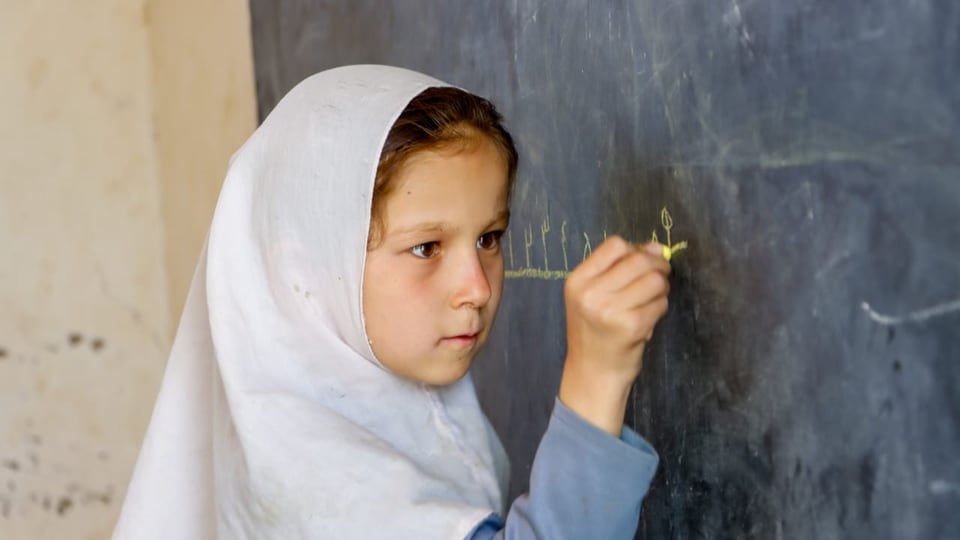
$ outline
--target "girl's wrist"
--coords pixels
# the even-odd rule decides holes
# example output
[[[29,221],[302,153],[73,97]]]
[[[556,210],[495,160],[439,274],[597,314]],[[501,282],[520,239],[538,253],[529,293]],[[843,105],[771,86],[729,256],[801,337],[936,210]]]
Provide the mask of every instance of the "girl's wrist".
[[[565,363],[558,397],[563,404],[585,420],[616,437],[621,435],[626,406],[633,381],[633,377],[589,369],[589,365],[585,366],[572,360],[568,357]]]

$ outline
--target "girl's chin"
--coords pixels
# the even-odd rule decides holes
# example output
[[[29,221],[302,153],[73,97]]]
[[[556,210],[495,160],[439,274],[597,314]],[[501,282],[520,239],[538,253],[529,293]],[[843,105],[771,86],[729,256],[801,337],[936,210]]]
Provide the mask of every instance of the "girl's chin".
[[[449,386],[463,379],[469,371],[472,364],[474,354],[469,354],[464,357],[458,358],[443,366],[437,366],[437,369],[432,370],[428,373],[423,373],[420,377],[416,377],[418,381],[432,386]]]
[[[446,386],[454,384],[463,378],[469,371],[475,357],[482,345],[477,336],[462,341],[471,343],[456,342],[449,343],[443,340],[429,353],[431,357],[423,362],[412,362],[407,359],[380,359],[383,366],[395,375],[402,378],[413,382],[435,386]]]

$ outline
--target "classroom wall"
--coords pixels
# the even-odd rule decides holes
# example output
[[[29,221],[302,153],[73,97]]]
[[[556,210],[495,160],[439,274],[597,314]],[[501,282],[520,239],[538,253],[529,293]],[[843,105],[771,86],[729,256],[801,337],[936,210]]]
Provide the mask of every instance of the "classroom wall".
[[[246,2],[222,0],[89,0],[5,3],[0,25],[0,252],[0,538],[108,538],[117,516],[161,378],[171,339],[229,155],[253,129],[255,118]]]
[[[206,234],[229,158],[240,146],[257,125],[248,3],[244,0],[157,0],[149,2],[150,60],[152,65],[154,108],[154,129],[160,185],[161,210],[165,229],[166,268],[168,273],[168,302],[174,320],[178,320]]]

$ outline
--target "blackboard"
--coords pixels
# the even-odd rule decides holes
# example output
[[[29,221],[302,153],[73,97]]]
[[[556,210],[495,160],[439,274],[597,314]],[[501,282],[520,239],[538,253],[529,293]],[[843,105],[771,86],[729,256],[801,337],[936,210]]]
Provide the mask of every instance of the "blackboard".
[[[514,200],[504,301],[493,340],[474,368],[481,400],[512,457],[512,494],[525,490],[532,457],[552,407],[564,354],[562,278],[604,234],[620,234],[638,242],[652,237],[687,244],[675,257],[670,312],[658,327],[632,398],[627,421],[652,442],[663,459],[644,507],[637,538],[960,538],[960,188],[960,3],[950,0],[646,0],[592,2],[290,1],[251,0],[257,88],[261,118],[294,83],[313,72],[349,63],[387,63],[423,71],[492,99],[504,113],[520,148],[522,162]]]

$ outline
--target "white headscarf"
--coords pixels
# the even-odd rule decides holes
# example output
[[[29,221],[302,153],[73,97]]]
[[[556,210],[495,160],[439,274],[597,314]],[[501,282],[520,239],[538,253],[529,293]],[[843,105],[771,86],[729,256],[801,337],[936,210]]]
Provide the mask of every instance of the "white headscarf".
[[[245,538],[462,538],[491,512],[502,512],[507,472],[504,450],[479,407],[470,376],[448,387],[430,387],[398,378],[381,366],[370,349],[365,332],[361,294],[373,185],[380,152],[390,127],[411,99],[424,89],[446,84],[415,72],[383,66],[351,66],[318,73],[294,87],[232,159],[182,317],[155,409],[114,537],[144,539]]]

